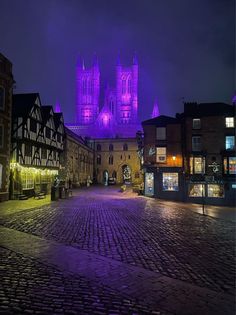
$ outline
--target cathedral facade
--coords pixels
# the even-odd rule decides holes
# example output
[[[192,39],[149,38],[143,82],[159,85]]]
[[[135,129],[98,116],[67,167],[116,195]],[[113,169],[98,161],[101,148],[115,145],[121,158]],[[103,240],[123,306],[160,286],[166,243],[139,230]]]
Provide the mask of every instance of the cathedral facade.
[[[118,55],[116,66],[116,82],[115,87],[106,86],[104,98],[101,102],[100,77],[100,71],[97,57],[95,55],[91,68],[85,68],[83,61],[79,60],[77,64],[76,75],[76,86],[77,90],[76,99],[76,114],[75,123],[67,125],[69,129],[80,135],[95,138],[120,138],[135,137],[137,131],[141,129],[141,125],[138,119],[138,61],[136,56],[133,57],[133,61],[131,66],[125,68],[121,63],[120,58]]]

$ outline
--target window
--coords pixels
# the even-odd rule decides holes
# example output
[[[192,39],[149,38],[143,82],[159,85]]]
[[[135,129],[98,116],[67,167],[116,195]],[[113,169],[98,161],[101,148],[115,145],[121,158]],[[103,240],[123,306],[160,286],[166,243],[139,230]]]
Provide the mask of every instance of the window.
[[[156,139],[159,140],[166,140],[166,128],[164,127],[157,127],[156,130]]]
[[[189,196],[192,197],[201,197],[205,196],[205,185],[201,184],[190,184],[189,187]]]
[[[190,157],[190,174],[204,174],[205,172],[205,158],[203,157]]]
[[[123,146],[123,151],[128,151],[128,145],[125,143]]]
[[[4,87],[0,86],[0,109],[3,110],[4,110],[5,106],[5,91]]]
[[[152,172],[148,173],[145,173],[145,195],[149,196],[153,196],[154,194],[154,173]]]
[[[97,144],[97,151],[101,151],[101,145],[99,144]]]
[[[198,117],[197,119],[193,119],[193,122],[192,129],[200,129],[201,127],[201,121]]]
[[[34,119],[30,119],[30,131],[37,133],[35,132],[37,132],[37,121]]]
[[[224,174],[235,175],[236,173],[236,157],[224,157]]]
[[[126,92],[126,82],[123,78],[122,80],[122,94],[125,94]]]
[[[128,93],[131,94],[131,81],[129,77],[128,82]]]
[[[235,136],[226,136],[225,140],[225,144],[226,150],[234,150],[235,146]]]
[[[25,156],[31,156],[32,154],[32,149],[31,145],[27,144],[25,144]]]
[[[113,151],[113,144],[110,144],[109,147],[109,151]]]
[[[22,171],[21,176],[22,189],[33,189],[34,187],[34,182],[33,173],[31,172],[23,172]]]
[[[47,159],[47,149],[45,148],[43,148],[42,147],[41,152],[42,159]]]
[[[223,185],[215,184],[208,184],[208,197],[219,198],[223,198],[224,196],[224,187]]]
[[[130,155],[128,155],[128,159],[130,159]]]
[[[46,138],[50,139],[51,137],[51,131],[49,127],[46,127]]]
[[[82,82],[82,94],[85,95],[86,95],[86,79],[83,79]]]
[[[2,125],[0,125],[0,148],[3,148],[4,144],[4,126]]]
[[[109,156],[109,165],[113,165],[113,156],[111,156],[113,155]]]
[[[97,164],[100,165],[101,163],[101,155],[97,155]]]
[[[163,173],[163,191],[177,191],[179,190],[178,179],[178,173]]]
[[[226,128],[233,128],[234,126],[234,117],[227,117],[226,116],[225,121]]]
[[[166,147],[157,147],[156,150],[156,162],[159,163],[166,163]]]
[[[201,151],[202,149],[201,140],[201,136],[193,136],[192,139],[192,151]]]

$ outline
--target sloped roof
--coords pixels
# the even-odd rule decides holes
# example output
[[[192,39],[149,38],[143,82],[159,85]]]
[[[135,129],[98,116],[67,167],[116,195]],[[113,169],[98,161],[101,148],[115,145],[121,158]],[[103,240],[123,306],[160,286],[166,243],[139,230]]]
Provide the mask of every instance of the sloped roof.
[[[65,126],[65,131],[66,135],[67,135],[73,138],[82,144],[86,145],[85,140],[80,136],[76,134],[68,128]]]
[[[23,117],[27,116],[32,108],[35,104],[36,103],[36,99],[39,98],[40,101],[40,98],[39,93],[28,93],[24,94],[14,94],[13,97],[13,103],[12,112],[13,116],[18,117]]]
[[[51,111],[53,112],[53,107],[49,105],[45,106],[42,106],[41,109],[42,116],[43,122],[49,121],[48,120],[51,116],[52,118]]]
[[[54,122],[56,129],[58,128],[61,123],[63,123],[63,115],[60,111],[60,113],[54,113],[53,118],[54,118]]]
[[[168,116],[162,115],[148,120],[146,120],[142,122],[142,126],[149,125],[154,125],[158,127],[164,127],[169,124],[172,124],[179,123],[179,120],[176,118]]]

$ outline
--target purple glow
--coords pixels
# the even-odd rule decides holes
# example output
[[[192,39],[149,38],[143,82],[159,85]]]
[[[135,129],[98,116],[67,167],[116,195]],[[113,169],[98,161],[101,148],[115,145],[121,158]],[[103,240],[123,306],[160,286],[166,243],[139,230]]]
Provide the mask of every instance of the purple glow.
[[[129,67],[124,67],[121,65],[120,56],[118,56],[116,68],[116,87],[111,89],[109,85],[106,86],[104,105],[101,111],[99,111],[100,79],[100,74],[97,56],[94,57],[92,68],[86,68],[83,61],[79,57],[76,71],[77,87],[76,110],[76,123],[73,127],[77,130],[82,130],[84,135],[91,136],[96,130],[96,135],[103,136],[105,127],[106,137],[114,137],[115,135],[126,136],[135,136],[136,132],[140,127],[137,116],[138,106],[138,62],[136,54],[133,59],[133,64]]]
[[[55,113],[61,113],[62,112],[61,109],[59,101],[56,101],[55,107],[54,110]]]
[[[157,100],[155,100],[152,113],[152,118],[154,118],[160,116],[160,113],[158,105]]]

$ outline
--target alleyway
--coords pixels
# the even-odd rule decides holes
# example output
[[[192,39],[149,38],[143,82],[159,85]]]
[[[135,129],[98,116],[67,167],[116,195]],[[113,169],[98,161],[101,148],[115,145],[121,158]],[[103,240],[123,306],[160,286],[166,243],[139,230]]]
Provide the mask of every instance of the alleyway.
[[[235,226],[234,217],[231,213],[224,218],[222,214],[217,217],[203,216],[196,212],[196,207],[188,210],[188,205],[184,205],[150,199],[138,196],[130,191],[121,194],[116,187],[93,187],[77,191],[72,198],[52,203],[48,200],[36,207],[35,203],[26,209],[14,210],[7,206],[3,209],[1,204],[0,216],[1,220],[0,235],[1,258],[0,312],[6,314],[20,313],[24,314],[126,314],[234,314],[235,274]]]

